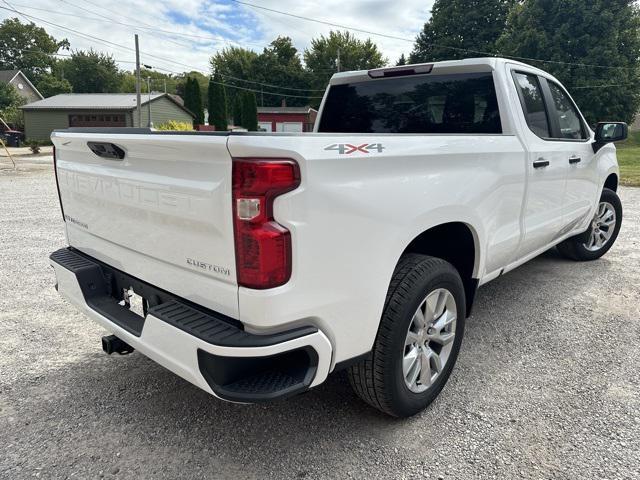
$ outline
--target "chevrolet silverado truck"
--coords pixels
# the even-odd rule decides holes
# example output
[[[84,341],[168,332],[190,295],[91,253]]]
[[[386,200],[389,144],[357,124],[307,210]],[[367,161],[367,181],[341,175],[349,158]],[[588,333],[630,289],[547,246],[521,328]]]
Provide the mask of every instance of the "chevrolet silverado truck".
[[[331,372],[346,369],[351,383],[362,400],[391,415],[404,418],[422,410],[441,392],[455,364],[477,288],[555,246],[565,256],[578,261],[598,259],[613,246],[621,226],[622,210],[617,191],[619,175],[614,142],[627,138],[627,125],[621,122],[598,123],[593,132],[567,91],[554,77],[532,66],[505,59],[481,58],[334,74],[323,98],[314,133],[170,132],[136,128],[74,128],[54,132],[55,173],[68,246],[50,254],[58,292],[108,331],[102,342],[106,353],[138,351],[217,398],[252,404],[290,396],[321,384]]]

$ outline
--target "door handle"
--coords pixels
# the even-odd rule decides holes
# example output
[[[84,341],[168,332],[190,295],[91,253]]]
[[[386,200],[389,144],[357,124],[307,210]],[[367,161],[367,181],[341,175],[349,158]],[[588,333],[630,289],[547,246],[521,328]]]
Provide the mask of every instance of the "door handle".
[[[541,157],[537,160],[533,162],[533,167],[537,169],[538,168],[543,168],[549,166],[550,162]]]
[[[580,162],[581,162],[581,158],[577,156],[573,156],[569,158],[569,164],[576,164]]]

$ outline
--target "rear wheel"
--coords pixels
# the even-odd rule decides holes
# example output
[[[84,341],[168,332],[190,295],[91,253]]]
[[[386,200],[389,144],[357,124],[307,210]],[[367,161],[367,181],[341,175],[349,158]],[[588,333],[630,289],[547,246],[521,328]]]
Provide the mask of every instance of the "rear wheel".
[[[578,261],[585,261],[594,260],[600,258],[612,247],[618,235],[621,226],[622,216],[622,206],[619,198],[615,192],[609,189],[605,188],[602,193],[600,201],[590,224],[589,228],[585,233],[569,238],[558,245],[558,250],[566,257]]]
[[[445,385],[456,361],[463,337],[466,310],[463,284],[457,270],[450,264],[442,259],[415,254],[408,254],[401,259],[394,273],[388,293],[378,333],[371,355],[365,360],[351,367],[349,371],[349,379],[356,393],[369,404],[392,416],[405,417],[416,414],[432,402]]]

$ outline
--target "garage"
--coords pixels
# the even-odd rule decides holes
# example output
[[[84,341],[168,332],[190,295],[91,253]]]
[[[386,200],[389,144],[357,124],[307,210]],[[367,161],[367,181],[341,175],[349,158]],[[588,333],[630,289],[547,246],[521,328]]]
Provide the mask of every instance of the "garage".
[[[280,107],[258,107],[258,126],[261,131],[270,132],[286,132],[291,133],[312,132],[317,114],[315,109],[308,107],[288,107],[284,105]]]
[[[192,113],[185,108],[180,97],[164,93],[153,93],[149,96],[145,95],[141,98],[140,123],[138,119],[136,94],[131,93],[118,93],[114,94],[61,94],[21,106],[24,113],[25,135],[27,140],[48,141],[53,130],[74,127],[131,127],[160,125],[172,121],[192,123],[194,118]]]

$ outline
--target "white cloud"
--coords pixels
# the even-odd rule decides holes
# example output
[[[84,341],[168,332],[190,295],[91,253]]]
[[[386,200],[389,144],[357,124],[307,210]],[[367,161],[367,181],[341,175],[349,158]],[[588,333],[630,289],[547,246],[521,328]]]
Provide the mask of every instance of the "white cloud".
[[[16,9],[39,19],[30,19],[59,39],[68,38],[73,49],[93,49],[111,53],[123,69],[132,70],[134,59],[134,33],[139,33],[142,62],[161,69],[177,72],[194,69],[209,72],[209,57],[224,46],[237,45],[259,51],[278,35],[290,36],[301,53],[309,45],[312,38],[328,33],[332,27],[257,9],[223,0],[205,2],[189,0],[116,0],[112,1],[90,0],[8,0]],[[254,4],[294,14],[413,40],[430,14],[433,1],[406,0],[402,2],[375,0],[346,1],[342,0],[309,1],[281,0],[253,0]],[[392,64],[402,53],[408,54],[413,46],[410,42],[370,36]],[[21,16],[6,10],[0,10],[0,20],[10,17]],[[192,37],[166,34],[152,29],[175,32]],[[87,38],[68,29],[96,37]],[[358,38],[368,38],[367,34],[355,33]]]
[[[401,2],[384,0],[364,0],[360,1],[328,0],[313,2],[303,2],[292,0],[263,0],[258,2],[250,2],[269,8],[332,23],[403,38],[413,41],[430,15],[433,1],[406,0]],[[290,36],[301,51],[310,44],[311,39],[322,34],[327,35],[329,31],[336,28],[249,7],[243,7],[258,18],[267,39],[283,34]],[[378,46],[391,63],[395,63],[402,53],[407,54],[412,50],[412,43],[363,33],[353,32],[356,36],[362,39],[371,38]]]

